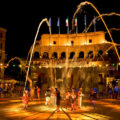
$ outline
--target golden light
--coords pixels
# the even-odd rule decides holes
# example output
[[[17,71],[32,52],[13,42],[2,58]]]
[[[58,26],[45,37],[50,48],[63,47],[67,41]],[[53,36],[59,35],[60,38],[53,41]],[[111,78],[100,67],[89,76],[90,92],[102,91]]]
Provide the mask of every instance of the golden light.
[[[22,66],[20,63],[19,67],[21,68]]]

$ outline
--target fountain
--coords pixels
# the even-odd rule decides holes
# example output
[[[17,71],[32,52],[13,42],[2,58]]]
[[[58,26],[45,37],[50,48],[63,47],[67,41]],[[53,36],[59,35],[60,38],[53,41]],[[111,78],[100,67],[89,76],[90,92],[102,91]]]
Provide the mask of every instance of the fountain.
[[[109,29],[108,28],[102,16],[95,6],[90,2],[86,1],[81,3],[78,5],[78,7],[73,16],[72,23],[72,30],[74,30],[74,23],[76,15],[81,8],[82,6],[87,5],[91,5],[92,8],[93,6],[93,8],[97,13],[102,21],[109,35],[113,45],[117,54],[119,60],[120,62],[120,57],[116,46],[113,39]]]
[[[114,12],[102,14],[99,16],[97,16],[94,18],[93,19],[88,26],[86,31],[88,32],[88,31],[92,25],[93,25],[94,21],[99,21],[101,19],[99,19],[102,15],[102,17],[107,16],[114,16],[112,15],[116,16],[120,16],[120,14]],[[83,30],[83,34],[85,31],[86,30]]]
[[[37,38],[41,25],[45,22],[46,22],[49,28],[50,35],[51,33],[51,29],[48,21],[46,17],[45,19],[42,20],[39,25],[35,36],[33,46],[32,44],[32,49],[29,62],[28,65],[27,73],[26,74],[25,86],[26,88],[26,85],[28,78],[30,68],[31,62],[33,55],[33,53],[35,45]],[[30,87],[32,87],[31,85]],[[25,91],[25,88],[24,89]]]
[[[53,52],[55,52],[58,50],[60,51],[59,54],[63,52],[66,52],[66,56],[65,60],[61,60],[58,58],[49,57],[45,60],[44,58],[40,58],[39,65],[40,70],[36,72],[38,72],[43,71],[40,73],[44,72],[49,79],[50,77],[50,86],[57,87],[59,86],[60,88],[64,89],[64,91],[68,88],[78,88],[83,87],[87,89],[88,89],[87,86],[93,87],[98,83],[96,82],[93,84],[93,81],[100,79],[98,75],[100,73],[106,73],[107,69],[106,65],[107,67],[106,59],[104,59],[104,56],[106,56],[106,53],[113,47],[114,47],[118,58],[120,61],[120,57],[117,50],[116,45],[113,40],[112,36],[103,18],[103,16],[108,16],[115,15],[119,16],[119,14],[113,12],[109,14],[100,14],[100,13],[97,9],[91,2],[85,1],[86,2],[81,2],[78,6],[78,7],[73,16],[72,23],[72,28],[71,32],[73,31],[75,26],[74,25],[76,15],[82,7],[82,6],[89,5],[97,12],[98,16],[98,17],[94,18],[96,19],[100,18],[102,21],[110,37],[112,42],[111,43],[113,46],[108,45],[108,48],[104,49],[103,50],[103,54],[98,53],[100,57],[95,59],[96,56],[90,59],[89,56],[85,55],[83,59],[84,60],[78,60],[76,56],[74,60],[74,58],[73,57],[71,61],[68,54],[72,51],[70,51],[71,47],[69,42],[72,42],[68,40],[70,40],[75,38],[75,40],[80,39],[80,40],[83,38],[79,38],[79,34],[71,34],[61,35],[63,34],[55,35],[50,33],[50,35],[43,35],[41,38],[41,41],[43,42],[37,42],[40,44],[39,49],[41,56],[42,57],[44,50],[47,51],[52,57]],[[34,42],[28,54],[28,56],[30,55],[29,65],[26,77],[26,82],[28,77],[31,61],[34,51],[34,47],[37,52],[37,47],[35,48],[36,39],[41,25],[42,25],[42,23],[46,21],[50,30],[50,27],[47,20],[45,19],[44,19],[39,26],[35,37]],[[86,49],[90,44],[85,42],[89,37],[89,33],[81,33],[80,35],[84,37],[85,35],[84,42],[80,44],[82,51],[84,46]],[[65,37],[66,42],[67,41],[64,45],[62,44],[59,45],[59,47],[58,48],[56,47],[57,45],[54,45],[54,40],[58,39],[56,40],[62,39],[62,37]],[[87,30],[88,31],[90,27],[93,23],[93,20],[88,27]],[[42,40],[46,40],[46,43],[43,45],[41,44],[45,41],[42,41]],[[64,47],[66,48],[62,50],[57,49],[61,47],[61,49]],[[80,51],[80,47],[79,50],[76,48],[75,47],[76,52]],[[106,41],[103,41],[103,43],[108,44]],[[63,40],[59,41],[56,41],[59,43]],[[45,74],[43,80],[45,80]],[[91,39],[89,42],[92,41]],[[100,37],[98,36],[97,36],[98,38]],[[104,39],[104,38],[105,37],[101,38]],[[87,50],[88,49],[84,50],[87,51]],[[102,34],[104,33],[99,33]],[[73,47],[74,49],[74,44]],[[103,62],[104,64],[101,63]],[[89,90],[84,90],[87,91]],[[27,58],[28,61],[28,57]],[[43,59],[43,63],[42,61]]]

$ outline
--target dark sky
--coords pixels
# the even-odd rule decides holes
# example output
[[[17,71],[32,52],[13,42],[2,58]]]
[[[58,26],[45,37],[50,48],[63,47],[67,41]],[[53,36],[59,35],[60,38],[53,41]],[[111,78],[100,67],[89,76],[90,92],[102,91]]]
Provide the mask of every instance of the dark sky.
[[[66,33],[65,21],[66,17],[69,17],[70,25],[70,29],[71,27],[71,21],[73,14],[74,13],[76,9],[78,4],[85,0],[39,0],[38,2],[34,1],[26,3],[21,1],[22,2],[16,2],[12,3],[11,1],[6,3],[2,3],[0,9],[0,27],[6,28],[7,29],[6,40],[6,53],[8,57],[8,58],[17,56],[20,57],[26,57],[29,49],[33,42],[36,31],[39,23],[43,18],[47,17],[47,18],[51,17],[52,19],[52,31],[53,33],[57,33],[57,29],[56,25],[57,19],[59,16],[61,20],[61,31],[62,33]],[[100,12],[101,13],[106,13],[115,12],[120,13],[119,1],[103,0],[88,0],[90,1],[95,5]],[[81,33],[84,28],[84,23],[83,19],[84,19],[83,15],[84,11],[86,11],[87,17],[87,21],[88,25],[91,20],[92,20],[94,15],[96,16],[97,15],[95,11],[88,5],[86,5],[78,15],[79,33],[80,31]],[[111,16],[113,17],[105,17],[105,20],[109,28],[114,27],[120,28],[120,17],[116,16]],[[48,33],[48,29],[46,25],[44,24],[41,28],[39,36],[43,33]],[[97,24],[97,30],[105,30],[103,24],[102,26],[102,22],[99,21]],[[113,36],[116,41],[118,41],[120,33],[120,32],[116,32]],[[117,38],[116,36],[117,33]]]

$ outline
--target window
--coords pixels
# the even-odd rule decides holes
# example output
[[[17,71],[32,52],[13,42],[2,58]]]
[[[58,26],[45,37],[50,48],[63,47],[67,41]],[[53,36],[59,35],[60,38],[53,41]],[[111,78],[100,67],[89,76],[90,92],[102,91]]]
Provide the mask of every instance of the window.
[[[103,51],[102,50],[98,50],[98,55],[96,56],[100,57],[103,53]]]
[[[57,58],[57,53],[55,52],[53,52],[52,56],[53,58]]]
[[[89,39],[89,43],[92,43],[92,39]]]
[[[67,53],[63,52],[61,54],[61,59],[62,59],[66,58],[66,54]]]
[[[35,52],[34,55],[34,59],[39,59],[40,57],[39,52]]]
[[[49,56],[48,52],[44,52],[43,55],[43,59],[48,59],[49,57]]]
[[[53,44],[56,44],[56,41],[53,41]]]
[[[73,59],[75,55],[75,52],[71,52],[70,55],[69,59]]]
[[[80,52],[79,55],[78,59],[79,58],[84,58],[84,52]]]
[[[88,56],[88,58],[93,58],[93,51],[89,51]]]
[[[73,46],[74,45],[74,41],[71,41],[71,45]]]

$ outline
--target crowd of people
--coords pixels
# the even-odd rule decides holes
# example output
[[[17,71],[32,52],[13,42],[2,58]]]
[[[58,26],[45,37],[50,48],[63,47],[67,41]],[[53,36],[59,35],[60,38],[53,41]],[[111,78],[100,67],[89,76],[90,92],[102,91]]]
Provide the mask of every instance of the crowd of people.
[[[118,99],[119,93],[119,88],[118,84],[112,85],[109,84],[105,87],[103,86],[98,89],[96,88],[91,88],[89,94],[90,92],[90,99],[104,99],[102,98],[107,99]]]
[[[77,91],[74,89],[70,90],[69,88],[64,94],[64,97],[60,97],[62,96],[61,94],[61,90],[60,92],[57,88],[51,87],[52,88],[48,88],[45,93],[45,105],[50,106],[56,106],[56,112],[59,112],[60,110],[61,101],[63,101],[65,102],[61,105],[65,105],[66,110],[67,109],[76,110],[77,108],[81,108],[82,102],[82,96],[83,96],[82,92],[82,88],[79,89],[79,91]],[[32,102],[35,95],[32,95],[36,92],[32,92],[35,90],[32,90],[32,87],[30,91],[26,88],[24,92],[23,97],[24,108],[27,109],[28,105],[28,101],[30,101],[31,100]],[[37,87],[37,92],[36,90],[37,95],[37,99],[40,100],[41,100],[41,99],[40,95],[41,91],[39,87]]]
[[[62,99],[61,97],[60,92],[56,87],[55,89],[51,88],[49,89],[47,89],[45,94],[46,100],[45,105],[56,105],[57,107],[57,111],[59,111],[59,108],[61,99],[63,100],[61,101],[64,101],[64,105],[66,109],[76,110],[78,107],[81,108],[82,102],[82,96],[83,96],[82,92],[82,88],[79,89],[79,91],[77,91],[74,89],[72,89],[72,91],[69,89],[68,88],[64,94],[64,96]]]
[[[16,92],[14,90],[16,90],[17,94],[23,95],[23,101],[23,102],[25,106],[24,108],[27,109],[29,101],[33,101],[36,98],[40,101],[42,97],[46,97],[45,98],[45,105],[54,106],[56,106],[57,110],[55,111],[60,111],[60,104],[62,100],[62,105],[64,105],[66,109],[75,110],[78,108],[81,108],[82,104],[82,97],[84,96],[82,92],[82,88],[76,89],[68,89],[64,91],[64,93],[61,92],[61,89],[60,91],[56,88],[52,87],[47,89],[47,90],[43,92],[38,86],[30,88],[26,86],[23,94],[23,88],[18,87],[14,87],[14,88],[13,91],[8,85],[7,89],[5,88],[3,89],[0,85],[0,97],[1,99],[1,95],[6,93],[5,92],[6,90],[10,91],[11,90],[14,92],[12,93]],[[92,100],[104,98],[118,99],[119,93],[119,87],[117,83],[112,85],[108,84],[105,88],[104,86],[101,90],[101,88],[91,88],[89,92],[89,99]],[[41,96],[41,92],[43,94],[44,92],[44,96],[42,94]],[[60,94],[62,93],[62,95]],[[64,104],[63,102],[64,100]]]

